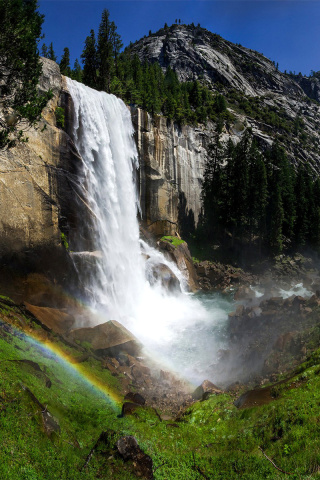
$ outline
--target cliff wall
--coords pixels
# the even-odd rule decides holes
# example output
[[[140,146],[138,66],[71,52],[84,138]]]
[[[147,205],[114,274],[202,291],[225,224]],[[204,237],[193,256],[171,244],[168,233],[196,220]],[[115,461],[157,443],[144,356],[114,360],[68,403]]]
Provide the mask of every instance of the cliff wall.
[[[88,214],[81,188],[81,176],[82,162],[68,134],[72,120],[70,105],[71,100],[64,77],[60,73],[58,64],[47,59],[43,59],[43,72],[39,86],[40,90],[52,90],[53,96],[43,113],[43,117],[37,128],[31,128],[27,130],[28,143],[18,143],[14,148],[0,152],[0,258],[19,257],[19,263],[42,264],[45,269],[47,260],[63,253],[64,249],[61,239],[61,233],[65,234],[71,246],[77,244],[76,237],[80,235],[86,237],[86,225],[90,221],[82,221]],[[205,155],[205,147],[208,140],[209,127],[193,128],[185,126],[181,128],[159,116],[153,119],[145,112],[136,108],[131,109],[140,160],[140,169],[139,173],[142,220],[149,230],[157,235],[172,234],[184,228],[192,228],[197,221],[200,211],[201,178],[203,174]],[[63,129],[57,125],[56,109],[61,106],[65,109],[65,125]]]
[[[171,235],[177,231],[192,230],[197,222],[201,209],[201,185],[206,155],[206,146],[209,140],[210,126],[200,126],[196,128],[185,126],[181,127],[161,116],[152,117],[146,112],[138,108],[131,108],[132,117],[140,161],[140,199],[143,224],[153,233],[157,235]]]
[[[34,271],[57,272],[59,268],[59,258],[63,258],[60,267],[67,269],[65,249],[61,242],[61,232],[67,232],[68,226],[75,221],[75,197],[72,184],[75,180],[77,168],[80,164],[79,156],[66,132],[57,126],[56,117],[56,109],[68,99],[64,80],[56,63],[43,58],[43,73],[39,87],[41,91],[51,89],[53,96],[44,110],[42,119],[36,128],[30,128],[26,131],[27,143],[19,143],[13,148],[0,151],[0,268],[6,272],[1,278],[19,273]]]

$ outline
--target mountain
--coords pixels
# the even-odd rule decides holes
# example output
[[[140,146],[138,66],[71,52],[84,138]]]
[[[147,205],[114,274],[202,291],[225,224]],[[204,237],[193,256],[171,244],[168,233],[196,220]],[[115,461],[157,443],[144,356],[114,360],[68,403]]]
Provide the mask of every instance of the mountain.
[[[293,162],[307,161],[315,171],[319,173],[320,163],[319,147],[320,143],[319,128],[319,79],[286,74],[279,71],[276,63],[267,58],[263,54],[225,40],[220,36],[198,26],[176,24],[143,38],[129,47],[132,55],[137,54],[141,61],[152,63],[158,62],[164,71],[169,67],[175,70],[181,82],[197,80],[211,89],[224,95],[228,103],[228,108],[233,117],[233,122],[225,126],[223,134],[240,136],[243,130],[250,127],[262,148],[266,148],[276,137],[286,149]]]

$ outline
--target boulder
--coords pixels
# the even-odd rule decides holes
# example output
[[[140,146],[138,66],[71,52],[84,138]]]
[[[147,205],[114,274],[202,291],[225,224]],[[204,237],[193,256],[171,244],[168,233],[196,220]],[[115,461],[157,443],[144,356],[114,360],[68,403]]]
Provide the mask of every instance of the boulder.
[[[41,307],[35,306],[25,302],[24,304],[28,312],[29,312],[40,322],[42,326],[46,327],[56,333],[61,334],[65,334],[71,330],[74,325],[75,321],[74,317],[71,315],[58,309],[46,307]]]
[[[222,390],[218,388],[218,387],[208,380],[204,380],[200,386],[196,388],[191,397],[195,400],[201,400],[205,399],[211,394],[218,394],[222,393]]]
[[[184,276],[187,282],[190,291],[194,292],[198,290],[199,288],[198,278],[188,246],[186,242],[183,242],[176,246],[166,240],[159,240],[158,245],[159,249],[165,254],[167,258],[175,262],[177,266]]]
[[[133,464],[134,472],[136,476],[147,480],[151,480],[154,478],[153,473],[153,463],[151,457],[144,453],[139,446],[134,436],[124,436],[117,441],[117,449],[122,458],[126,461],[132,460]]]
[[[133,335],[133,334],[117,321],[112,320],[105,323],[92,327],[81,328],[73,330],[69,333],[69,338],[74,341],[89,342],[96,353],[103,356],[117,357],[119,355],[123,352],[136,356],[140,353],[142,346],[140,342]]]
[[[170,292],[174,292],[181,291],[180,287],[180,283],[178,279],[172,271],[167,265],[161,263],[153,266],[151,272],[150,283],[152,284],[158,282],[160,282],[163,288]]]
[[[132,402],[139,405],[145,405],[146,401],[144,397],[140,394],[135,392],[128,392],[125,397],[124,399]]]

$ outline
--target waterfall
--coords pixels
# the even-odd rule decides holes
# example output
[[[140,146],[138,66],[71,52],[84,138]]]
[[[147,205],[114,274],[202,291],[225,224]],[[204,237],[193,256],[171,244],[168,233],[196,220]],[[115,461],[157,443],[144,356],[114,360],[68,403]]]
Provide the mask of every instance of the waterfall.
[[[173,363],[184,363],[179,356],[174,358],[179,348],[180,336],[191,326],[209,324],[212,320],[207,311],[198,301],[184,293],[168,294],[159,282],[153,283],[149,281],[148,274],[154,265],[162,263],[167,265],[179,279],[183,289],[183,278],[175,265],[165,259],[163,255],[139,239],[139,226],[137,218],[139,203],[135,179],[138,166],[138,156],[133,136],[133,128],[129,110],[121,100],[112,95],[96,91],[67,78],[69,91],[72,97],[74,109],[73,116],[73,140],[83,160],[83,174],[81,182],[82,194],[91,213],[90,233],[92,246],[92,269],[82,279],[89,294],[91,308],[100,314],[101,322],[113,319],[118,320],[137,336],[148,349],[155,354],[171,358]],[[192,346],[187,345],[183,348],[189,351]],[[186,365],[191,362],[186,356]]]

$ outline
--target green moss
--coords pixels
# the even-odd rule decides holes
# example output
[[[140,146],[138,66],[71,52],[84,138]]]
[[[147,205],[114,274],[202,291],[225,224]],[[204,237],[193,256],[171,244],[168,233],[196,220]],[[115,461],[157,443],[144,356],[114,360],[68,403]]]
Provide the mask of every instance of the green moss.
[[[185,243],[185,241],[175,236],[163,236],[161,239],[161,241],[166,241],[173,245],[175,247],[176,247],[184,243]]]
[[[61,241],[66,250],[69,251],[69,244],[67,240],[67,238],[65,234],[61,232]]]
[[[205,478],[216,480],[272,480],[290,478],[297,480],[319,480],[320,460],[319,414],[320,397],[320,349],[316,350],[296,372],[295,376],[279,385],[274,387],[275,399],[268,405],[238,410],[234,405],[235,396],[229,394],[213,395],[208,400],[195,403],[175,422],[161,421],[152,409],[139,409],[134,417],[118,418],[120,408],[76,373],[73,368],[58,359],[54,354],[50,355],[27,337],[5,333],[0,327],[0,477],[12,480],[93,480],[99,478],[113,478],[119,480],[135,479],[129,462],[124,463],[114,452],[115,443],[122,435],[134,435],[142,449],[151,456],[154,466],[154,479],[159,480],[199,480]],[[80,365],[111,392],[119,392],[119,381],[93,357]],[[28,387],[59,423],[61,431],[54,438],[48,439],[43,430],[40,409],[30,398],[23,386]],[[109,445],[103,445],[95,450],[87,467],[83,470],[87,457],[102,431],[112,431]],[[42,375],[15,360],[32,359],[52,381],[52,387],[47,389]],[[76,348],[57,340],[57,346],[76,358],[79,354]],[[281,470],[292,473],[289,477],[275,468],[262,453],[261,449]],[[30,329],[33,322],[29,319]]]

